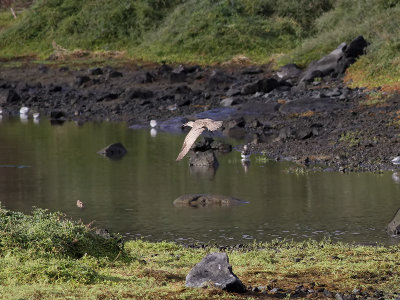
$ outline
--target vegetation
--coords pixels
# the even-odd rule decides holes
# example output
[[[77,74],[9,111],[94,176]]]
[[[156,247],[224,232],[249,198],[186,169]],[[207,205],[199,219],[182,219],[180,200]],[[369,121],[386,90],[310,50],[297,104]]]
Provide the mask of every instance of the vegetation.
[[[47,299],[51,298],[98,299],[144,298],[151,299],[174,299],[181,298],[202,299],[216,297],[223,299],[246,299],[249,295],[232,294],[212,289],[190,289],[184,287],[185,277],[190,269],[208,253],[220,250],[213,248],[189,249],[177,244],[164,242],[152,243],[139,240],[126,242],[123,247],[118,237],[95,234],[93,229],[80,223],[69,220],[62,214],[35,209],[31,215],[0,209],[0,293],[3,299]],[[266,286],[270,284],[288,290],[294,290],[299,283],[306,286],[313,281],[317,287],[325,288],[333,292],[351,292],[355,287],[373,295],[374,291],[383,290],[389,298],[399,291],[400,275],[398,264],[400,257],[399,246],[384,247],[376,246],[357,246],[324,241],[320,242],[312,241],[298,242],[276,241],[268,243],[250,245],[244,248],[227,250],[233,270],[246,285],[257,286]],[[251,295],[256,298],[257,293]]]
[[[351,84],[372,87],[383,86],[390,91],[400,88],[400,21],[397,17],[400,12],[400,0],[363,0],[359,1],[343,0],[286,0],[282,1],[264,0],[223,0],[219,1],[205,0],[174,0],[170,1],[158,0],[119,1],[113,0],[36,0],[28,9],[15,20],[10,20],[12,14],[0,15],[0,57],[32,56],[47,57],[59,48],[73,52],[87,51],[105,53],[117,51],[131,58],[158,62],[164,60],[175,62],[215,63],[229,60],[238,55],[242,55],[257,63],[275,62],[278,66],[292,61],[303,66],[331,51],[343,41],[349,42],[357,36],[362,34],[370,43],[368,53],[349,69],[347,79]],[[2,0],[2,7],[7,7],[3,3],[30,4],[29,0],[9,1]]]

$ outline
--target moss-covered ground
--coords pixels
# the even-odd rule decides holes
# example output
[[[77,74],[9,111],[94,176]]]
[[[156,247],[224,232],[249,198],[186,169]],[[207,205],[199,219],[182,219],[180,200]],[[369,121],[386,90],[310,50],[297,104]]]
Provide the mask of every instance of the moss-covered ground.
[[[0,209],[0,293],[3,299],[199,299],[215,298],[222,299],[257,299],[267,296],[259,292],[250,291],[244,294],[234,294],[210,288],[194,289],[185,287],[185,278],[190,269],[208,253],[221,250],[213,247],[197,248],[190,248],[170,242],[148,242],[141,240],[130,241],[123,243],[118,235],[113,235],[103,231],[98,232],[90,226],[69,219],[64,215],[36,209],[29,215]],[[365,246],[334,243],[327,241],[318,242],[314,241],[295,242],[285,241],[274,241],[269,243],[251,244],[239,249],[233,248],[224,250],[228,254],[233,270],[246,286],[278,287],[290,296],[288,291],[294,291],[298,285],[311,286],[316,290],[326,289],[332,292],[351,293],[355,288],[373,295],[377,291],[383,291],[387,297],[395,297],[395,293],[400,291],[400,246]]]

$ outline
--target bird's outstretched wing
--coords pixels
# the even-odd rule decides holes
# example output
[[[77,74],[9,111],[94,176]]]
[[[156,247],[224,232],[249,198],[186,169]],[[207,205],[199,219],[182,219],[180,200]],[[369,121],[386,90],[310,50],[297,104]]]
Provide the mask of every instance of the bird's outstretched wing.
[[[206,121],[204,125],[208,130],[213,131],[217,130],[218,129],[222,126],[223,122],[224,121],[216,121],[209,119],[205,119]]]
[[[196,140],[197,138],[205,129],[203,126],[196,124],[194,124],[194,125],[185,138],[184,142],[183,143],[181,151],[178,156],[176,160],[177,161],[181,160],[189,151],[191,147]]]

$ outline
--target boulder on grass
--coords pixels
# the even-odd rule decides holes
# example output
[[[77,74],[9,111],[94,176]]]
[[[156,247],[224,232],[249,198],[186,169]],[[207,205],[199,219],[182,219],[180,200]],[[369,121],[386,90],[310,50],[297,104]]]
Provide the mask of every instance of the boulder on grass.
[[[387,231],[389,234],[397,236],[400,235],[400,209],[399,209],[394,216],[390,222],[387,226]]]
[[[246,291],[245,287],[241,281],[232,271],[232,267],[229,263],[228,257],[226,253],[219,253],[215,252],[209,254],[205,257],[198,264],[194,266],[186,277],[186,286],[189,287],[198,287],[196,288],[207,286],[208,283],[215,287],[230,292],[234,292],[241,293]]]

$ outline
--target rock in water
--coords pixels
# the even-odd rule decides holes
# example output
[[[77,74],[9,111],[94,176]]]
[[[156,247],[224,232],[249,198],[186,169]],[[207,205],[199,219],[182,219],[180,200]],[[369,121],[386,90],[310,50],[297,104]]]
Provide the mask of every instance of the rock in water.
[[[190,151],[189,154],[189,165],[192,166],[216,167],[219,165],[218,161],[215,155],[213,150],[208,150],[204,152],[198,151],[199,152]]]
[[[97,152],[97,153],[105,156],[109,158],[116,159],[123,157],[126,153],[127,151],[124,146],[120,143],[113,143],[115,144],[111,144]]]
[[[249,203],[233,197],[223,195],[203,194],[185,194],[175,199],[173,203],[175,206],[182,207],[216,207],[214,206],[226,207]]]
[[[246,291],[245,287],[241,281],[232,271],[232,267],[229,263],[228,257],[226,253],[219,253],[215,252],[209,254],[201,261],[191,269],[189,273],[186,277],[186,287],[202,287],[210,282],[216,287],[229,292],[234,292],[241,293]]]

